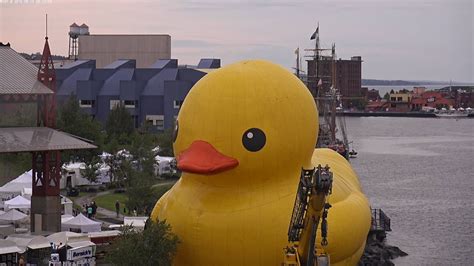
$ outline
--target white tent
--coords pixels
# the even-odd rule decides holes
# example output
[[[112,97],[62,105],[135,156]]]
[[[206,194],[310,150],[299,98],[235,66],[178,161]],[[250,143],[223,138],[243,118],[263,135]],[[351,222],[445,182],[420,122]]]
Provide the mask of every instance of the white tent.
[[[37,235],[38,236],[33,235],[29,235],[15,234],[16,235],[11,235],[6,238],[8,240],[15,242],[18,247],[23,249],[26,250],[27,248],[34,249],[49,248],[50,244],[47,238],[43,236]]]
[[[155,174],[162,175],[162,174],[171,173],[173,172],[173,170],[171,166],[172,162],[176,159],[173,157],[169,157],[161,156],[157,155],[156,157],[155,155],[155,160],[156,164],[155,165]]]
[[[96,232],[101,231],[101,227],[102,223],[94,221],[86,217],[81,213],[80,214],[73,218],[63,223],[62,224],[62,231],[69,231],[72,229],[79,230],[86,233],[89,232]]]
[[[25,198],[20,195],[19,195],[14,198],[10,200],[5,201],[4,204],[4,208],[5,210],[14,209],[30,209],[31,207],[31,201]]]
[[[0,188],[0,196],[2,200],[3,201],[11,198],[18,195],[21,195],[23,190],[26,188],[32,188],[32,170],[25,172],[19,176],[15,179],[10,181],[1,187]]]
[[[16,245],[16,243],[10,240],[0,239],[0,254],[18,253],[23,251]]]
[[[24,219],[28,217],[28,215],[14,209],[12,209],[1,215],[0,216],[0,220],[10,222],[16,222]]]
[[[81,162],[71,162],[62,166],[64,171],[61,177],[60,182],[60,188],[63,189],[69,187],[67,186],[73,187],[86,185],[103,184],[110,182],[109,171],[110,167],[103,163],[97,165],[98,169],[96,173],[96,178],[97,176],[96,182],[91,182],[86,178],[83,177],[81,171],[86,168],[86,164]]]
[[[70,242],[84,241],[88,241],[91,239],[86,235],[67,231],[65,232],[60,232],[54,233],[48,236],[47,237],[48,241],[55,244],[56,245],[62,244],[64,245]]]
[[[21,193],[21,195],[25,198],[30,200],[32,195],[32,188],[30,187],[24,187]]]
[[[73,215],[65,214],[63,215],[61,215],[61,223],[63,223],[70,220],[74,218],[74,217]]]

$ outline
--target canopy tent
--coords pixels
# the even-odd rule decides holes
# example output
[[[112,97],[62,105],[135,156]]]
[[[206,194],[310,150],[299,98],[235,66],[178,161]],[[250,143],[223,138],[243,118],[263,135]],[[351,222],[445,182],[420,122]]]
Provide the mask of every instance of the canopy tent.
[[[20,221],[28,217],[29,216],[17,210],[13,209],[12,209],[1,215],[0,216],[0,220],[10,222],[15,222]]]
[[[61,223],[63,223],[70,220],[74,218],[74,217],[73,215],[65,214],[63,215],[61,215]]]
[[[172,164],[175,159],[174,157],[168,157],[156,155],[155,158],[155,173],[159,175],[170,173],[173,173]]]
[[[62,166],[63,171],[60,182],[60,186],[63,190],[63,188],[80,186],[87,185],[101,184],[110,183],[110,178],[109,173],[110,167],[104,163],[98,163],[97,166],[98,168],[96,172],[96,181],[92,182],[83,176],[81,171],[86,168],[86,164],[82,162],[70,162]]]
[[[32,170],[28,170],[30,171],[25,172],[16,178],[12,180],[0,187],[0,196],[2,199],[2,201],[10,199],[18,195],[22,195],[24,190],[25,189],[32,188]]]
[[[18,253],[20,252],[21,254],[22,250],[16,245],[16,243],[10,240],[2,239],[0,239],[0,254]]]
[[[30,187],[24,187],[21,193],[22,196],[28,199],[31,199],[32,193],[32,188]]]
[[[14,209],[30,209],[31,207],[31,201],[25,198],[20,195],[19,195],[14,198],[10,200],[5,201],[4,204],[4,208],[5,210]]]
[[[87,241],[91,239],[86,235],[73,232],[66,231],[64,232],[58,232],[47,236],[48,241],[57,245],[61,244],[64,245],[71,242],[83,241]]]
[[[102,223],[94,221],[86,217],[81,213],[80,214],[73,218],[63,223],[61,227],[63,231],[69,231],[72,229],[79,230],[82,232],[96,232],[101,231],[101,227]]]
[[[18,247],[23,249],[26,250],[27,248],[32,249],[50,248],[51,246],[47,238],[43,236],[37,235],[38,236],[32,235],[25,235],[18,234],[14,235],[10,235],[5,239],[10,240],[14,242]]]

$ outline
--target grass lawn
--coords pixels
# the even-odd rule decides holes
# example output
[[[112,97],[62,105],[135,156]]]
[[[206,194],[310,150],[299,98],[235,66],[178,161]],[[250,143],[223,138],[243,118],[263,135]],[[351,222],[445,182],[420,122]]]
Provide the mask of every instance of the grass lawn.
[[[125,193],[109,193],[111,194],[107,194],[94,198],[94,200],[98,206],[115,212],[115,202],[118,200],[120,204],[120,213],[124,215],[123,208],[125,207],[125,203],[127,199],[127,197]]]
[[[122,214],[126,214],[122,211],[126,205],[125,204],[128,198],[126,193],[110,193],[94,198],[94,200],[98,206],[115,212],[115,204],[116,200],[118,200],[120,204],[120,213]],[[168,183],[162,184],[158,183],[153,186],[154,193],[157,197],[157,199],[158,199],[175,184],[173,183]]]

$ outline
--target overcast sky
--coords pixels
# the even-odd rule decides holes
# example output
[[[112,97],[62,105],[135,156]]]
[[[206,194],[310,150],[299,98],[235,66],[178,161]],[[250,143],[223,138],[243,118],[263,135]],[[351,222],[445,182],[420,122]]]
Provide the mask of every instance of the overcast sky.
[[[345,58],[359,54],[364,60],[362,74],[364,78],[422,80],[449,80],[474,82],[474,35],[473,0],[322,0],[318,1],[272,0],[239,1],[235,0],[175,0],[163,1],[141,0],[136,1],[118,0],[0,0],[0,42],[10,42],[16,51],[29,53],[41,50],[43,45],[45,13],[48,13],[48,33],[53,54],[67,55],[69,26],[72,22],[89,24],[91,34],[147,34],[169,33],[172,38],[172,57],[179,59],[180,64],[196,64],[201,57],[221,58],[224,65],[242,59],[265,58],[290,68],[295,65],[294,49],[299,46],[301,50],[315,46],[309,39],[319,21],[320,25],[321,43],[328,47],[335,41],[338,57]]]

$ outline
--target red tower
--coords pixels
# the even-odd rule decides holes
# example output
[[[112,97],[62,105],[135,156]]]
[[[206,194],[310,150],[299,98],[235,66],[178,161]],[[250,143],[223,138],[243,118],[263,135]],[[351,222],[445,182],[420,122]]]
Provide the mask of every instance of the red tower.
[[[62,208],[60,198],[60,170],[61,164],[60,152],[64,150],[93,149],[97,147],[64,132],[54,130],[56,113],[55,90],[55,76],[52,58],[47,37],[39,70],[6,44],[0,43],[0,68],[3,72],[0,76],[0,104],[19,103],[34,103],[37,107],[37,127],[0,127],[0,154],[11,153],[28,152],[32,154],[32,188],[33,192],[31,200],[31,233],[57,232],[61,230],[61,214]]]
[[[40,151],[32,153],[32,171],[33,175],[31,217],[31,232],[49,231],[56,232],[61,230],[61,213],[60,190],[61,157],[59,149],[52,151]],[[55,128],[56,112],[56,77],[52,58],[47,36],[45,42],[37,77],[40,82],[53,91],[53,94],[42,95],[39,99],[38,103],[37,122],[37,127],[44,127]],[[43,137],[36,133],[32,138],[39,138]]]

